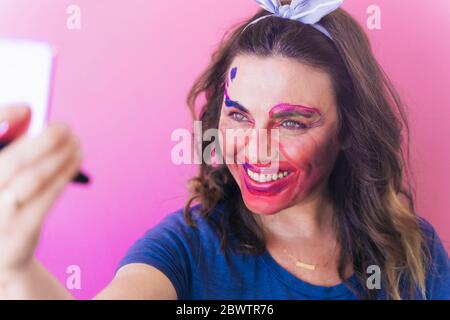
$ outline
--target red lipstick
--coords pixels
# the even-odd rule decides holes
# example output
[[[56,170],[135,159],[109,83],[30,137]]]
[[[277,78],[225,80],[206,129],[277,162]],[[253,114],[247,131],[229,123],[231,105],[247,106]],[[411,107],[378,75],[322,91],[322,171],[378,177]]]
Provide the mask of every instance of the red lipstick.
[[[292,181],[292,179],[296,179],[296,173],[298,171],[286,162],[280,162],[277,168],[272,168],[275,166],[269,166],[251,165],[247,163],[239,166],[243,182],[244,182],[245,186],[250,193],[261,196],[272,196],[277,194],[287,187]]]

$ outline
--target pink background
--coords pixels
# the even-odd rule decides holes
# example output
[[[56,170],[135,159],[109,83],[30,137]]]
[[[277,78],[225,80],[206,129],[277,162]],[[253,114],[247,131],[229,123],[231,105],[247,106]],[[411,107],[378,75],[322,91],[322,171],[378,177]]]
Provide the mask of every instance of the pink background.
[[[0,36],[29,38],[48,41],[58,46],[60,51],[53,102],[52,119],[69,123],[82,139],[86,155],[85,168],[93,174],[93,184],[88,187],[70,186],[52,210],[44,228],[38,255],[47,267],[65,284],[67,266],[74,264],[81,267],[81,290],[72,290],[78,298],[90,298],[110,281],[116,265],[128,247],[146,230],[166,215],[184,205],[186,180],[196,171],[194,167],[172,165],[169,153],[174,144],[169,137],[175,128],[191,128],[190,118],[185,105],[185,97],[194,79],[206,64],[213,49],[229,26],[255,12],[257,7],[253,0],[194,0],[188,8],[185,0],[158,1],[140,0],[0,0]],[[379,60],[393,80],[409,106],[412,129],[412,151],[418,189],[418,209],[436,228],[449,249],[450,227],[450,168],[449,127],[450,113],[450,43],[447,39],[450,32],[450,1],[436,0],[415,0],[376,0],[382,11],[382,29],[368,32]],[[82,30],[71,31],[66,28],[66,9],[71,3],[81,7]],[[366,8],[375,1],[347,0],[344,7],[366,26]]]

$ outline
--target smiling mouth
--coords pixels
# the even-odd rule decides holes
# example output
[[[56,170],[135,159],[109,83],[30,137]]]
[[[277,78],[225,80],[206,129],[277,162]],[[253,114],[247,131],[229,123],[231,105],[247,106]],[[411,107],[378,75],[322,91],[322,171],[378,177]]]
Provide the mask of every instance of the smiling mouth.
[[[286,171],[279,171],[275,173],[271,173],[267,174],[255,172],[248,168],[244,171],[250,179],[255,182],[260,183],[274,182],[277,181],[284,179],[290,175],[290,172]]]
[[[244,163],[241,168],[241,170],[243,177],[248,189],[255,190],[259,192],[268,192],[276,190],[283,188],[288,184],[292,177],[297,171],[286,163],[280,164],[274,164],[270,166],[258,166],[252,165],[248,163]]]

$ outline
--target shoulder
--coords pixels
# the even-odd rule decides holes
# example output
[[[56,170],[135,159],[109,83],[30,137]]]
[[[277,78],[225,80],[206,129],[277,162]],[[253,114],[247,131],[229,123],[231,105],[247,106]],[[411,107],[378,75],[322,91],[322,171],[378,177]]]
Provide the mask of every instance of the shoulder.
[[[199,247],[218,240],[217,233],[220,223],[220,219],[222,211],[220,206],[211,211],[206,214],[203,213],[201,205],[189,208],[189,212],[185,213],[183,208],[168,214],[158,223],[146,231],[141,240],[145,242],[150,241],[156,241],[165,246],[170,245],[180,247],[187,250],[198,250]]]
[[[428,297],[431,299],[450,299],[450,261],[444,243],[441,239],[433,226],[424,217],[419,217],[420,226],[429,254],[429,259],[427,265],[428,269],[427,276],[427,285]]]
[[[182,233],[190,233],[197,232],[204,233],[213,232],[220,224],[223,211],[222,206],[219,206],[212,210],[206,213],[202,210],[202,205],[198,205],[191,207],[187,213],[184,208],[170,213],[163,218],[156,226],[148,230],[151,231],[152,229],[159,228],[168,231],[178,231]]]
[[[442,250],[446,253],[443,242],[435,229],[431,223],[426,219],[425,218],[420,216],[418,219],[419,219],[419,225],[424,239],[428,248],[431,252],[429,253],[432,253],[437,250]]]
[[[437,233],[435,229],[431,223],[425,218],[421,216],[418,217],[420,228],[424,237],[425,237],[427,241],[433,241],[433,240],[437,235]]]
[[[419,216],[419,223],[423,238],[431,256],[432,262],[433,262],[437,259],[442,258],[446,258],[443,260],[448,260],[448,255],[444,243],[439,236],[433,225],[424,218]]]
[[[177,293],[177,297],[184,298],[188,296],[189,286],[194,269],[198,262],[199,253],[207,248],[215,249],[219,241],[217,236],[214,236],[214,229],[215,221],[220,212],[216,210],[209,212],[208,219],[201,211],[201,207],[197,206],[189,209],[189,215],[194,223],[192,226],[186,218],[183,209],[178,210],[167,215],[158,223],[146,231],[129,249],[118,265],[117,270],[126,265],[135,263],[146,264],[154,267],[166,275],[173,285]]]

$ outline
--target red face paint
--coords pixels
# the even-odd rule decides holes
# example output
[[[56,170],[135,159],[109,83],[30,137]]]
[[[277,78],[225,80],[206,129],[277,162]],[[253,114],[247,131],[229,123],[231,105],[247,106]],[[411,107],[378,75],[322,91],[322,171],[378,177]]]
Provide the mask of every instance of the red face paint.
[[[251,195],[259,196],[272,197],[281,192],[288,187],[297,172],[296,168],[292,166],[288,161],[278,162],[279,168],[268,166],[264,166],[254,165],[247,163],[244,164],[239,167],[241,176],[245,185],[246,189]]]
[[[329,83],[327,76],[320,76],[314,71],[290,64],[283,68],[279,66],[286,61],[281,59],[257,59],[245,57],[245,64],[241,63],[239,75],[232,82],[230,76],[227,77],[225,95],[219,127],[222,137],[226,136],[226,130],[268,130],[267,136],[270,140],[272,130],[276,129],[279,133],[275,141],[271,140],[268,145],[277,149],[273,154],[278,154],[277,158],[268,163],[257,155],[257,163],[250,163],[248,158],[251,140],[221,149],[227,159],[240,159],[241,163],[226,164],[239,187],[246,206],[254,213],[266,215],[276,214],[285,209],[306,201],[318,191],[322,192],[326,186],[328,177],[334,166],[340,147],[337,136],[337,114],[332,87]],[[279,103],[272,107],[268,105],[268,101],[275,102],[285,98],[290,101],[309,101],[322,107],[313,107],[300,104]],[[303,94],[300,88],[307,88],[308,92]],[[235,95],[239,95],[239,100],[231,100]]]
[[[228,167],[240,188],[243,199],[247,207],[255,213],[268,215],[277,213],[285,208],[290,207],[303,200],[314,191],[330,172],[337,152],[332,142],[321,144],[316,140],[304,138],[294,142],[290,139],[281,139],[279,147],[280,151],[280,160],[277,165],[270,165],[250,164],[247,162],[243,164],[230,164]],[[237,158],[242,150],[237,150]],[[278,167],[278,170],[274,171],[271,167]]]
[[[245,159],[244,164],[228,164],[229,169],[240,188],[243,199],[247,207],[252,211],[259,214],[274,214],[303,200],[314,191],[327,176],[331,170],[337,153],[333,126],[325,125],[320,110],[305,106],[282,103],[270,109],[267,119],[267,129],[278,128],[279,132],[278,142],[271,141],[271,145],[276,146],[278,157],[277,163],[250,163],[246,156],[248,144],[235,146],[232,158],[237,159]],[[279,123],[285,121],[298,120],[300,117],[307,124],[307,128],[300,130],[284,129]],[[222,128],[232,129],[234,123],[230,120],[222,121]]]
[[[314,116],[319,116],[322,114],[321,113],[317,108],[313,108],[299,105],[294,105],[282,103],[282,104],[277,105],[272,108],[269,113],[270,118],[276,117],[291,116],[303,116],[307,118],[310,118]]]

